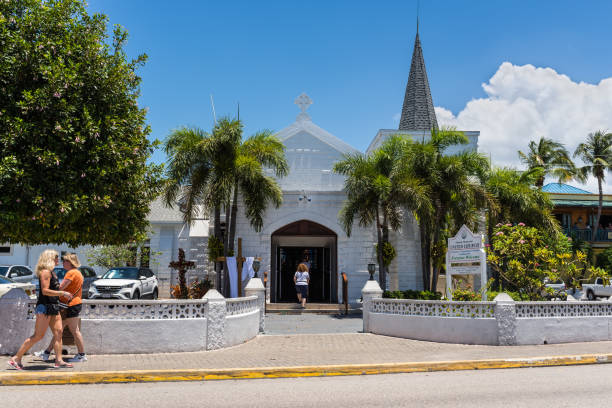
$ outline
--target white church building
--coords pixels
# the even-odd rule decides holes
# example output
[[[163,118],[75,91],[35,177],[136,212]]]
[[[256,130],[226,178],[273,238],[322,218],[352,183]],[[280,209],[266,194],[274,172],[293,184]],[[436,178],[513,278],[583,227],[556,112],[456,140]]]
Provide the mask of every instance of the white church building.
[[[364,229],[355,224],[350,238],[346,235],[337,218],[347,196],[343,193],[344,177],[332,172],[333,165],[347,154],[358,152],[353,147],[315,124],[306,109],[312,102],[306,94],[301,94],[295,101],[300,110],[295,121],[277,133],[277,137],[284,143],[286,157],[290,167],[289,175],[277,180],[283,191],[283,204],[277,209],[268,207],[261,232],[254,232],[240,207],[235,236],[242,238],[242,255],[262,257],[260,273],[268,272],[267,286],[269,302],[295,302],[293,277],[297,264],[307,257],[310,264],[311,280],[309,290],[309,301],[320,303],[336,303],[342,301],[342,272],[346,273],[349,281],[349,302],[360,298],[360,291],[369,276],[367,269],[368,263],[376,263],[375,247],[376,235],[374,227]],[[164,296],[164,287],[171,281],[171,272],[167,266],[172,260],[176,260],[178,248],[185,249],[187,258],[196,261],[198,268],[193,274],[199,275],[213,267],[207,262],[206,247],[207,236],[212,234],[212,220],[198,220],[191,227],[182,223],[182,214],[176,209],[168,209],[158,199],[152,205],[148,219],[151,225],[150,251],[162,253],[150,266],[162,283],[160,295]],[[372,152],[390,135],[399,133],[420,140],[428,140],[431,129],[438,126],[435,114],[419,37],[417,32],[401,116],[399,129],[381,129],[374,137],[365,154]],[[418,226],[414,219],[409,219],[398,233],[391,233],[391,242],[398,252],[390,267],[388,282],[390,290],[423,289]],[[34,265],[43,247],[26,248],[13,245],[7,253],[0,253],[0,264],[23,263]],[[462,149],[477,149],[479,131],[464,132],[471,143]],[[85,248],[76,248],[76,252],[84,254]]]

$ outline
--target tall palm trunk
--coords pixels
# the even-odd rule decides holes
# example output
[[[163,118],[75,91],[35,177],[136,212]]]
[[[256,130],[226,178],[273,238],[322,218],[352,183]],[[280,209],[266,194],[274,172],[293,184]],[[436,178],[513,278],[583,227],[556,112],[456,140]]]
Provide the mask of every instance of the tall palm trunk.
[[[231,219],[229,231],[229,247],[231,252],[234,252],[235,235],[236,229],[236,224],[238,196],[238,185],[235,185],[234,188],[232,205],[231,206]]]
[[[593,232],[592,241],[597,241],[597,235],[599,227],[600,219],[602,211],[603,203],[602,179],[602,177],[597,177],[598,182],[599,200],[598,206],[597,215],[593,228]]]
[[[430,242],[429,238],[430,234],[428,225],[426,225],[426,221],[424,219],[420,226],[421,256],[422,268],[423,290],[430,290],[431,286],[430,285],[431,280],[430,267]]]
[[[382,252],[383,250],[383,241],[379,213],[379,209],[377,206],[376,213],[376,219],[377,241],[378,245],[377,246],[377,259],[379,267],[379,283],[384,291],[384,269]]]
[[[441,224],[442,217],[444,213],[445,209],[441,204],[439,200],[436,200],[436,207],[437,205],[435,220],[434,224],[436,227],[434,230],[434,234],[432,242],[434,246],[438,245],[438,242],[440,238]],[[433,262],[433,270],[432,279],[431,290],[435,292],[437,288],[437,284],[439,276],[439,268],[437,267],[437,263]]]
[[[220,213],[220,209],[219,205],[215,205],[214,210],[214,229],[213,234],[215,238],[222,242],[221,226]],[[221,280],[221,276],[219,272],[221,269],[221,264],[214,259],[213,262],[214,262],[215,278],[216,276],[215,288],[221,288],[222,283]]]
[[[229,256],[229,250],[230,236],[229,231],[230,227],[231,211],[231,205],[229,201],[230,200],[228,200],[225,205],[225,223],[224,246],[224,256]]]
[[[382,233],[382,242],[383,244],[380,249],[381,251],[382,271],[383,269],[382,280],[382,289],[385,290],[387,289],[387,281],[389,277],[388,274],[388,265],[385,264],[384,255],[384,248],[385,244],[389,241],[389,229],[388,224],[387,217],[386,213],[383,214]]]

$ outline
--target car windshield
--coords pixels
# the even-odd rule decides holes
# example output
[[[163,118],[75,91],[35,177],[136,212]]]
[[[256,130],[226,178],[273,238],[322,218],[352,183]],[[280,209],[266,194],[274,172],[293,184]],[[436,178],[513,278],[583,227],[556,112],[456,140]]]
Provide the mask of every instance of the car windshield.
[[[0,284],[10,284],[15,283],[15,282],[9,279],[2,276],[0,276]]]
[[[6,276],[7,270],[8,272],[8,267],[6,266],[0,266],[0,275],[2,276]]]
[[[102,277],[102,279],[139,279],[138,268],[114,268],[107,271]]]
[[[61,267],[55,267],[53,271],[57,276],[59,280],[62,280],[67,272],[67,270]]]

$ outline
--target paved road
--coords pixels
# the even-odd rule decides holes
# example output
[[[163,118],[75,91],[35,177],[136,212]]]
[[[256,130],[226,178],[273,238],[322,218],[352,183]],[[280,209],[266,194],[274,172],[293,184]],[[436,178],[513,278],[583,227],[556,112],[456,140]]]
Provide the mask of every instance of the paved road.
[[[46,407],[65,406],[70,401],[78,401],[77,406],[96,407],[233,407],[372,407],[445,407],[462,408],[483,407],[490,408],[547,407],[608,406],[612,396],[610,385],[612,365],[565,367],[423,373],[345,377],[223,381],[168,383],[2,387],[3,407],[30,407],[42,404]]]
[[[361,315],[351,315],[347,316],[337,315],[301,314],[293,315],[267,314],[265,322],[265,334],[317,334],[340,333],[357,333],[362,331],[363,327],[363,321]]]

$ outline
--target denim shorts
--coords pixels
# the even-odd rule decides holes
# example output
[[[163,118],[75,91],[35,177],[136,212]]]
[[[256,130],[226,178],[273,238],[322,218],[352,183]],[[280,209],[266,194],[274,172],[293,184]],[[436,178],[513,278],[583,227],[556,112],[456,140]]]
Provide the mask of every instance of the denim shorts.
[[[308,285],[295,285],[296,289],[296,292],[302,296],[303,298],[307,298],[308,290]]]
[[[58,315],[59,313],[59,308],[54,304],[38,304],[35,310],[35,314],[44,314],[49,316]]]

